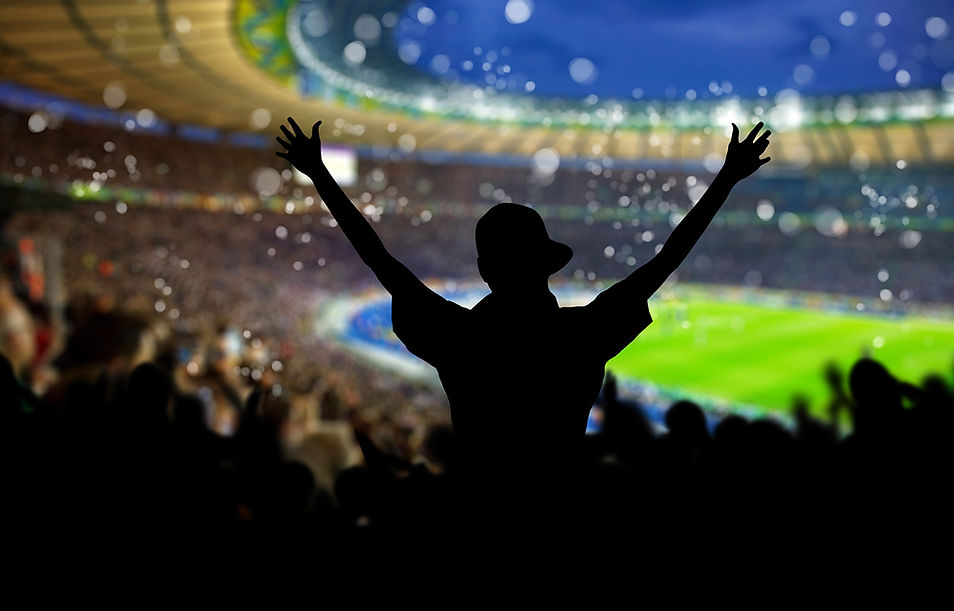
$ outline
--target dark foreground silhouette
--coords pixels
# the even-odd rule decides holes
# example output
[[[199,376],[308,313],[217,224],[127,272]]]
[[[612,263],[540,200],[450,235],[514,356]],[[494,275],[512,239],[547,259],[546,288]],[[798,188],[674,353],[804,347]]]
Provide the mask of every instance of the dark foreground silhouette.
[[[750,421],[730,415],[710,432],[698,406],[685,400],[671,407],[661,436],[650,429],[638,405],[621,401],[610,378],[597,402],[605,415],[603,432],[583,438],[582,478],[552,478],[560,493],[528,507],[525,493],[505,485],[525,470],[519,465],[499,465],[497,486],[478,486],[457,468],[456,449],[435,429],[426,442],[430,464],[413,464],[378,447],[357,421],[354,425],[366,464],[338,472],[332,488],[320,486],[310,469],[281,452],[283,405],[262,387],[241,405],[241,422],[234,437],[222,437],[205,428],[200,398],[177,390],[169,371],[153,363],[71,382],[66,393],[37,398],[17,380],[9,361],[0,356],[0,447],[3,459],[5,550],[21,569],[76,573],[152,569],[183,571],[194,562],[204,571],[218,567],[276,567],[284,571],[318,564],[328,571],[366,576],[449,563],[448,570],[472,565],[474,575],[530,575],[553,564],[615,566],[628,573],[626,583],[661,575],[677,584],[700,574],[725,575],[730,588],[767,573],[784,580],[884,571],[891,573],[937,563],[934,551],[952,542],[946,485],[950,478],[954,394],[942,378],[929,378],[921,388],[901,383],[877,362],[863,358],[851,369],[847,387],[833,374],[833,398],[847,409],[854,431],[842,439],[835,419],[825,423],[800,412],[794,431],[770,420]],[[526,384],[526,396],[548,396],[549,390]],[[434,586],[435,573],[418,573],[423,588]],[[550,466],[562,464],[559,455],[537,457]]]
[[[476,235],[479,273],[492,292],[470,310],[439,296],[389,253],[369,223],[340,188],[322,162],[318,121],[308,138],[291,117],[277,140],[286,151],[277,153],[308,176],[358,254],[392,297],[392,320],[395,333],[412,353],[436,367],[449,400],[454,431],[461,448],[464,464],[473,477],[500,486],[505,472],[515,490],[536,501],[553,483],[553,478],[564,478],[578,467],[587,417],[603,381],[606,362],[633,341],[652,321],[647,301],[684,260],[728,196],[733,186],[770,160],[761,157],[769,143],[769,131],[759,134],[764,124],[758,123],[742,141],[734,124],[724,166],[701,199],[680,222],[658,254],[621,281],[602,292],[587,306],[561,308],[548,286],[548,278],[571,261],[572,248],[550,239],[542,218],[534,209],[513,203],[495,205],[477,222]]]

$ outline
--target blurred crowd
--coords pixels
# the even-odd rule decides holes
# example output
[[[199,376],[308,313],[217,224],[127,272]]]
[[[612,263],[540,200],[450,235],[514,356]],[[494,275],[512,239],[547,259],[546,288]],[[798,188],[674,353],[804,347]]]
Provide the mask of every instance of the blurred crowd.
[[[588,456],[576,472],[537,474],[516,471],[504,481],[488,482],[460,469],[444,394],[369,365],[314,333],[315,312],[337,295],[375,287],[374,280],[318,203],[302,214],[253,208],[218,211],[140,207],[109,200],[41,210],[3,208],[0,299],[0,381],[8,507],[23,537],[59,537],[85,543],[134,533],[133,540],[171,546],[177,535],[198,533],[224,544],[292,542],[338,553],[395,545],[404,552],[421,545],[486,544],[498,535],[563,533],[590,542],[629,536],[651,548],[692,555],[733,540],[799,546],[798,532],[865,539],[919,516],[918,534],[935,537],[950,458],[944,443],[951,430],[952,391],[941,376],[903,385],[875,361],[859,360],[846,379],[830,370],[832,398],[827,421],[809,418],[809,406],[795,406],[796,428],[730,416],[710,431],[698,406],[683,401],[670,408],[663,433],[648,425],[639,406],[620,400],[610,379],[600,400],[604,429],[588,439]],[[392,251],[421,277],[476,281],[473,222],[490,203],[508,199],[553,205],[546,219],[551,236],[574,246],[576,257],[557,279],[600,286],[650,259],[706,177],[689,172],[573,167],[546,174],[537,169],[367,158],[359,160],[359,184],[348,190]],[[885,174],[874,198],[859,191],[858,177],[825,178],[813,194],[801,192],[812,177],[771,182],[739,192],[679,271],[677,280],[837,293],[894,304],[946,304],[954,299],[954,281],[947,269],[954,233],[922,228],[915,238],[901,215],[936,213],[951,180],[924,173],[936,186],[912,194],[908,178]],[[67,124],[32,134],[20,113],[0,116],[4,141],[17,143],[0,154],[0,175],[55,184],[74,180],[260,196],[251,177],[259,168],[286,169],[269,152],[125,132],[112,128]],[[819,227],[776,224],[781,211],[811,212],[820,199],[842,192],[850,228],[835,219]],[[277,193],[291,198],[315,197],[284,175]]]
[[[828,375],[832,391],[827,420],[811,418],[805,405],[795,405],[796,425],[792,430],[770,419],[751,421],[728,415],[711,431],[700,407],[680,400],[667,411],[664,431],[650,426],[639,406],[619,398],[614,380],[608,377],[598,405],[604,425],[598,434],[587,436],[583,458],[569,467],[563,457],[542,457],[533,472],[514,464],[511,471],[481,472],[479,461],[462,460],[447,421],[422,422],[423,404],[413,414],[396,405],[350,405],[346,398],[323,397],[319,411],[303,417],[288,396],[266,378],[245,387],[233,385],[224,372],[209,372],[201,387],[183,377],[166,353],[143,350],[144,328],[117,314],[92,316],[68,338],[61,378],[40,397],[22,379],[28,341],[17,326],[19,314],[7,294],[0,302],[3,325],[0,387],[7,518],[14,549],[99,549],[154,558],[199,546],[222,553],[254,554],[253,550],[300,554],[316,562],[333,564],[345,558],[378,561],[453,558],[506,549],[523,550],[532,556],[553,549],[563,559],[572,549],[638,549],[643,562],[696,564],[729,559],[747,571],[754,558],[800,558],[820,553],[871,554],[890,562],[905,551],[921,551],[926,539],[943,546],[951,536],[944,483],[950,475],[951,459],[947,443],[953,423],[954,394],[941,376],[928,377],[919,387],[896,380],[878,361],[860,359],[846,376],[833,368]],[[214,384],[226,390],[235,428],[226,435],[209,426],[206,390]],[[401,444],[381,436],[381,426],[369,415],[374,411],[408,434]],[[372,378],[352,381],[357,392],[371,396]],[[73,361],[85,343],[88,361]],[[424,431],[418,440],[409,439],[417,427]]]
[[[954,298],[954,280],[945,271],[954,233],[945,203],[954,197],[954,179],[945,167],[863,168],[814,166],[800,169],[774,169],[740,185],[677,277],[688,281],[825,292],[879,299],[890,305],[907,302],[944,304]],[[474,278],[473,222],[492,204],[506,200],[536,204],[542,210],[552,234],[575,247],[576,257],[562,277],[586,283],[621,277],[653,256],[680,217],[704,191],[716,168],[692,168],[647,162],[631,168],[606,158],[580,162],[550,157],[527,164],[482,158],[409,157],[378,151],[360,151],[357,162],[357,182],[345,189],[378,227],[387,244],[421,276]],[[367,279],[360,267],[343,264],[336,254],[348,252],[312,187],[299,184],[290,169],[269,150],[123,130],[113,127],[47,121],[42,132],[32,132],[25,113],[6,111],[0,114],[0,136],[17,145],[0,152],[0,176],[7,185],[66,192],[76,181],[121,195],[123,188],[197,194],[190,202],[232,210],[242,220],[162,208],[165,214],[182,215],[179,227],[205,225],[205,235],[225,252],[228,240],[240,246],[227,253],[235,267],[270,255],[274,262],[306,270],[335,260],[323,275],[340,275],[338,287]],[[151,222],[121,218],[144,215],[142,203],[106,200],[71,215],[29,220],[14,229],[19,232],[49,225],[45,233],[63,238],[65,229],[89,233],[94,249],[84,249],[98,260],[115,260],[125,245],[115,242],[112,251],[100,242],[104,235],[127,231],[129,225],[148,227]],[[169,249],[171,240],[150,235],[146,243]],[[183,236],[175,246],[189,249],[190,238]]]

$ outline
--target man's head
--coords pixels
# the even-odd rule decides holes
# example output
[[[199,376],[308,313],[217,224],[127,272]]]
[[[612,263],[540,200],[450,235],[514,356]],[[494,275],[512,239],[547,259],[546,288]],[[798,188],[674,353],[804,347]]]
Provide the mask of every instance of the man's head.
[[[478,255],[478,267],[481,277],[492,287],[547,278],[564,267],[572,258],[572,249],[565,244],[550,239],[542,218],[539,213],[529,207],[513,203],[502,203],[493,207],[481,217],[477,224],[475,235]]]

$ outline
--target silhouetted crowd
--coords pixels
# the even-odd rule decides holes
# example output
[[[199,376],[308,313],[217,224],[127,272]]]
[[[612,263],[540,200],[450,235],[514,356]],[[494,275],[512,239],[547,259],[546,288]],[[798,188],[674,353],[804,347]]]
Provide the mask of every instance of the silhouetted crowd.
[[[15,539],[30,547],[103,547],[135,553],[176,553],[200,543],[218,550],[274,549],[328,561],[384,552],[409,558],[418,553],[446,554],[494,546],[551,545],[637,546],[655,561],[700,561],[713,555],[745,560],[760,547],[770,556],[841,552],[920,544],[919,536],[941,541],[950,533],[947,494],[954,395],[942,376],[931,376],[918,387],[896,380],[878,361],[859,359],[844,380],[836,369],[827,372],[832,393],[826,421],[811,417],[806,405],[795,406],[796,426],[791,430],[774,421],[725,417],[711,431],[699,406],[683,400],[667,410],[664,432],[650,426],[639,406],[618,398],[614,379],[608,378],[597,407],[602,413],[602,431],[586,437],[584,457],[574,466],[552,457],[560,472],[514,468],[489,480],[476,464],[462,464],[447,420],[401,422],[402,412],[371,416],[384,405],[354,405],[328,398],[302,423],[288,394],[267,379],[244,385],[231,384],[223,371],[206,373],[203,385],[186,380],[161,341],[143,361],[143,329],[133,318],[115,313],[90,314],[67,339],[56,364],[62,374],[40,397],[23,381],[16,324],[17,307],[6,294],[0,306],[4,344],[0,372],[7,523]],[[229,398],[235,429],[226,436],[209,427],[207,386],[218,385]],[[397,445],[376,427],[375,417],[397,421],[397,428],[426,430],[417,442]],[[363,393],[362,380],[349,380]]]

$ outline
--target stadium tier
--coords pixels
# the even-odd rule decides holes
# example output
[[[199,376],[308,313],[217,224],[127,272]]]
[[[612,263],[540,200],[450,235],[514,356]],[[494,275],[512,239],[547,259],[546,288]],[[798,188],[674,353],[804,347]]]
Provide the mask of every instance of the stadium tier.
[[[74,100],[137,112],[145,109],[144,122],[162,121],[243,132],[264,130],[269,136],[284,115],[332,120],[327,139],[365,146],[381,146],[406,152],[439,150],[525,155],[550,148],[564,158],[696,160],[720,154],[729,122],[747,122],[758,116],[786,138],[776,139],[774,159],[801,167],[813,163],[894,164],[898,161],[946,163],[954,157],[954,143],[951,61],[946,35],[903,38],[897,44],[921,44],[913,60],[893,59],[910,81],[875,80],[851,87],[854,65],[838,66],[834,74],[840,84],[821,94],[788,79],[779,79],[776,87],[737,91],[724,82],[707,89],[708,79],[680,92],[680,101],[664,96],[625,99],[619,96],[540,97],[522,87],[521,92],[439,78],[399,52],[406,19],[418,24],[415,5],[404,2],[250,2],[205,1],[199,10],[177,1],[133,5],[117,0],[41,5],[21,0],[0,7],[7,30],[1,39],[8,72],[17,82]],[[487,48],[472,60],[490,62],[494,72],[506,64],[498,49]],[[379,37],[365,43],[353,30],[360,16]],[[360,63],[343,54],[349,38],[366,48]],[[294,32],[310,30],[314,45],[296,51]],[[316,53],[327,60],[319,68],[307,59]],[[848,49],[856,40],[840,41],[830,32],[831,39]],[[793,67],[783,64],[775,72],[790,74]],[[867,60],[876,67],[880,60],[877,54]]]

